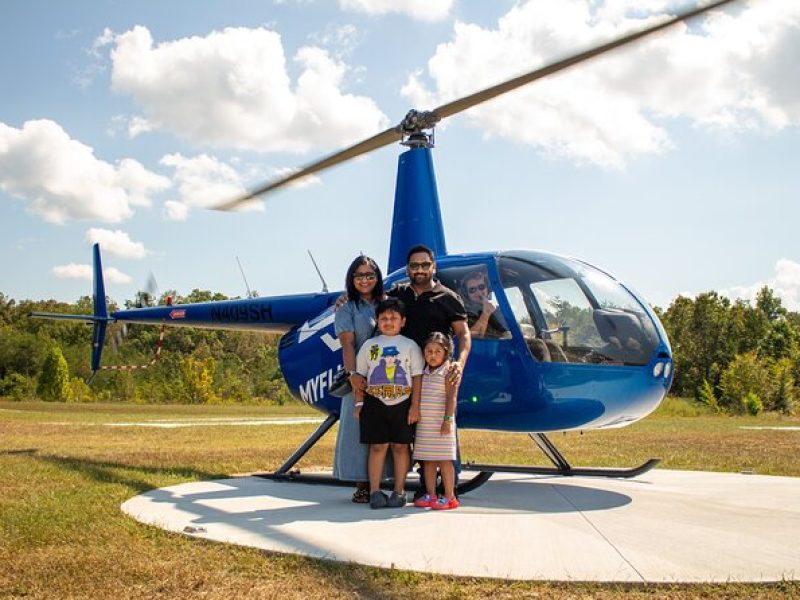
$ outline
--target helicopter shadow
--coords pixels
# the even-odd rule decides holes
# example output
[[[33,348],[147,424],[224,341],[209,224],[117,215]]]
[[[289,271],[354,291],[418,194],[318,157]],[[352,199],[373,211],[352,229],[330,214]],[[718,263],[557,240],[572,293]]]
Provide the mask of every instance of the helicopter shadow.
[[[562,477],[520,476],[507,476],[501,479],[493,479],[483,486],[465,497],[459,510],[491,513],[548,514],[578,513],[616,509],[629,504],[633,501],[629,495],[609,489],[600,489],[596,487],[577,483],[560,483]],[[605,481],[606,487],[614,487],[614,482]]]
[[[349,489],[336,486],[315,485],[293,482],[268,481],[251,476],[193,484],[193,491],[182,491],[180,487],[152,490],[142,495],[152,502],[170,504],[187,517],[186,526],[199,527],[222,522],[229,526],[255,533],[263,532],[296,522],[355,523],[404,519],[423,512],[410,505],[402,509],[371,510],[368,505],[351,503]],[[573,513],[614,509],[631,503],[631,497],[623,493],[574,484],[555,483],[552,478],[512,477],[490,482],[463,497],[459,512],[495,514],[540,514]]]

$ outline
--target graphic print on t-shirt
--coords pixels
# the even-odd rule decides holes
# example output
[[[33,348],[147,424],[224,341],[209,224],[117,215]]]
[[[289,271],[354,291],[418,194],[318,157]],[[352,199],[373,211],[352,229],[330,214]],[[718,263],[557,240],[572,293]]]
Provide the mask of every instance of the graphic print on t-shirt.
[[[378,361],[377,366],[369,373],[367,393],[374,396],[386,399],[392,399],[409,395],[411,391],[408,375],[398,359],[400,352],[396,346],[386,346],[382,348],[377,344],[372,344],[369,349],[371,362]]]

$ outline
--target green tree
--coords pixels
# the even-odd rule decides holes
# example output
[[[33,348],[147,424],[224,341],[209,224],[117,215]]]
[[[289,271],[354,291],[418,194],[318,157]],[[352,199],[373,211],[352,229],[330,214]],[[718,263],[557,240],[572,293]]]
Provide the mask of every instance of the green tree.
[[[218,292],[212,292],[208,290],[202,290],[195,288],[190,294],[183,299],[183,303],[193,303],[228,300],[228,296]]]
[[[781,301],[768,286],[764,286],[759,291],[756,298],[756,308],[762,312],[770,322],[774,321],[786,315],[787,311],[782,305]]]
[[[665,312],[662,320],[672,343],[676,375],[672,386],[676,393],[689,396],[694,395],[705,379],[717,389],[720,376],[735,354],[735,342],[731,339],[729,316],[731,306],[730,301],[713,291],[698,295],[694,300],[679,296]]]
[[[0,325],[7,324],[11,322],[12,316],[14,311],[15,301],[6,297],[1,291],[0,294]]]
[[[769,327],[758,345],[758,355],[762,358],[767,358],[778,360],[785,358],[793,359],[797,354],[797,343],[796,334],[794,330],[787,319],[783,318],[771,321]]]
[[[13,373],[18,373],[29,376],[33,376],[41,370],[47,351],[48,340],[46,336],[23,331],[12,325],[7,326],[0,326],[0,378],[4,378]]]
[[[37,387],[37,395],[42,399],[48,401],[69,401],[71,394],[69,371],[67,363],[61,350],[58,346],[52,346],[45,359]]]
[[[33,395],[34,387],[31,379],[22,374],[14,372],[9,374],[7,377],[0,379],[0,396],[8,396],[17,401],[31,397]]]
[[[219,398],[215,393],[213,385],[214,383],[212,374],[215,366],[215,362],[213,358],[198,359],[192,356],[188,356],[181,360],[180,366],[180,370],[184,386],[186,397],[189,403],[196,404],[211,404],[219,402]]]
[[[753,307],[746,301],[740,299],[735,301],[731,307],[728,319],[729,323],[728,334],[734,345],[736,355],[757,350],[760,343],[769,328],[769,321],[762,311]]]
[[[720,400],[720,405],[730,412],[740,414],[746,410],[746,397],[751,393],[759,397],[770,389],[770,373],[766,364],[758,358],[755,352],[737,355],[721,375],[722,398]]]
[[[773,364],[770,370],[771,378],[773,384],[769,400],[768,409],[780,412],[784,414],[790,414],[794,411],[795,401],[795,381],[793,375],[793,363],[788,359],[781,359]]]

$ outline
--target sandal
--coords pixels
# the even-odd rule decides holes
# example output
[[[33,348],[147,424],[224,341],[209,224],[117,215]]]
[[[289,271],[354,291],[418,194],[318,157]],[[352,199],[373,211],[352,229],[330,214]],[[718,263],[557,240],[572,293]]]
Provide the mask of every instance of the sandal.
[[[357,503],[369,503],[370,497],[369,490],[364,488],[360,488],[355,491],[352,497],[352,502]]]

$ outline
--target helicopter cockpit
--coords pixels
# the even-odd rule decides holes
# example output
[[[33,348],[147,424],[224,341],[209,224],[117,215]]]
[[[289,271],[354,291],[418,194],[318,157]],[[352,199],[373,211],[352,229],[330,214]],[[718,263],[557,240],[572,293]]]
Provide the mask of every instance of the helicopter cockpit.
[[[500,253],[497,260],[498,274],[510,308],[531,353],[535,359],[543,362],[586,363],[602,365],[646,365],[660,342],[654,320],[635,296],[619,283],[605,273],[583,262],[542,252],[524,251]]]

